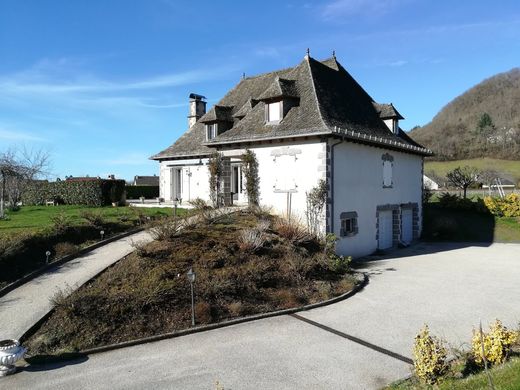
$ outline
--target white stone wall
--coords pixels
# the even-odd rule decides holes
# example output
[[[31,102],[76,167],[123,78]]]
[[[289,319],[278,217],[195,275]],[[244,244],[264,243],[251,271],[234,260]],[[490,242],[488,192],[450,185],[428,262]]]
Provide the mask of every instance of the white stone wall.
[[[396,204],[417,203],[419,218],[422,216],[421,205],[422,199],[422,158],[419,156],[351,143],[344,142],[334,147],[333,158],[333,197],[334,201],[332,219],[332,228],[335,235],[340,236],[340,213],[354,211],[358,213],[358,233],[350,237],[341,238],[337,245],[337,253],[345,255],[350,255],[357,257],[373,253],[377,248],[376,208],[383,205]],[[383,162],[382,157],[385,153],[393,157],[392,182],[391,188],[383,188]],[[422,224],[419,219],[419,228]]]
[[[315,141],[301,141],[290,143],[286,142],[253,147],[250,149],[256,154],[259,164],[260,190],[260,204],[272,207],[274,212],[283,215],[287,215],[288,205],[288,195],[286,191],[290,191],[291,217],[298,219],[305,224],[306,196],[305,194],[318,184],[320,179],[325,179],[326,167],[326,143]]]

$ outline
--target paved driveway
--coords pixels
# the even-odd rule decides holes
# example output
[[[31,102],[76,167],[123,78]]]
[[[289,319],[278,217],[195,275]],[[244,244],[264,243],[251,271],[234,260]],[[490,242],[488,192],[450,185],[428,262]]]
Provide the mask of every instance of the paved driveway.
[[[516,326],[520,320],[520,244],[495,244],[489,247],[422,244],[395,254],[392,258],[363,264],[371,276],[370,284],[361,292],[346,301],[293,316],[285,316],[257,321],[173,339],[90,356],[87,360],[35,368],[28,367],[18,374],[0,380],[0,384],[12,389],[80,389],[84,388],[137,389],[145,388],[184,389],[213,389],[217,380],[229,389],[375,389],[410,373],[409,359],[414,335],[425,322],[433,331],[457,347],[470,340],[472,328],[481,319],[485,324],[497,317],[510,326]]]

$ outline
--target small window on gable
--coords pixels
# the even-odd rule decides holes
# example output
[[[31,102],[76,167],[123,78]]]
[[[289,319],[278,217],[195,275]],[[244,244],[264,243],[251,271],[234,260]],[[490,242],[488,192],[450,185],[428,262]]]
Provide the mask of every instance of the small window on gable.
[[[391,188],[393,185],[393,163],[394,157],[387,153],[382,156],[383,164],[383,188]]]
[[[217,135],[217,124],[215,123],[213,124],[207,124],[206,127],[206,137],[208,141],[214,139]]]
[[[282,114],[282,104],[279,100],[278,102],[269,103],[265,106],[267,106],[266,117],[267,115],[266,121],[269,123],[278,122],[281,120]]]
[[[340,237],[348,237],[356,235],[358,232],[358,219],[357,212],[344,212],[340,214],[341,225],[340,228]]]

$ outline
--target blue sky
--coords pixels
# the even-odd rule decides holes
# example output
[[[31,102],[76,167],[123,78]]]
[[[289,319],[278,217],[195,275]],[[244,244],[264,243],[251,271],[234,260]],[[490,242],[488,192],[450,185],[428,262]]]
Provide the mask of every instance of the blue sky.
[[[395,0],[254,1],[97,0],[0,0],[0,150],[19,145],[49,150],[54,176],[115,174],[128,180],[137,174],[155,174],[159,166],[146,158],[168,146],[186,130],[188,93],[194,92],[206,95],[211,106],[241,79],[242,72],[252,75],[294,65],[300,62],[308,46],[314,59],[328,58],[334,49],[341,63],[377,101],[394,103],[406,119],[401,125],[406,129],[425,124],[450,100],[481,80],[520,65],[520,6],[517,1],[455,1]]]

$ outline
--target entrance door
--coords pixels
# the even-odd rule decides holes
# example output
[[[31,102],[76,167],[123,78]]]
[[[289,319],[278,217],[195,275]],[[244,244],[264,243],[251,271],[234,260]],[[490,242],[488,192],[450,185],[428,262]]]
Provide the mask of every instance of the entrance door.
[[[401,220],[402,228],[401,237],[401,241],[406,244],[410,244],[413,239],[413,212],[411,208],[404,208],[401,212]]]
[[[234,202],[239,200],[239,196],[242,192],[242,185],[241,170],[241,166],[237,165],[233,165],[232,169],[231,190],[233,194],[233,198]]]
[[[182,197],[182,168],[172,168],[171,171],[171,200],[176,200],[174,199],[180,200]]]
[[[379,228],[378,249],[387,249],[393,247],[393,228],[392,213],[391,209],[386,211],[379,211],[379,219],[378,224]]]

